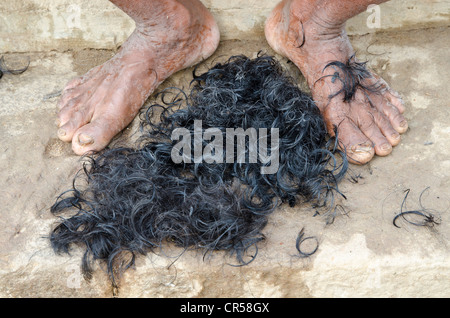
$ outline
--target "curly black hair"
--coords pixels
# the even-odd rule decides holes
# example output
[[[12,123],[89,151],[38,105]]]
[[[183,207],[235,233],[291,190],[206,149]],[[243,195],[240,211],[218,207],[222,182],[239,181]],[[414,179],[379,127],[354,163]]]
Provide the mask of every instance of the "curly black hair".
[[[165,89],[156,96],[157,102],[141,113],[143,134],[136,148],[110,149],[88,157],[84,167],[74,180],[73,188],[60,196],[50,211],[59,215],[63,212],[71,212],[68,218],[63,218],[51,232],[50,241],[55,251],[68,253],[72,244],[84,246],[85,252],[82,263],[83,272],[87,278],[91,277],[94,262],[99,260],[105,264],[113,284],[117,286],[121,273],[134,264],[135,257],[162,248],[165,243],[172,243],[184,249],[223,250],[235,255],[240,265],[246,265],[256,257],[257,252],[246,261],[248,250],[266,238],[262,232],[268,221],[268,217],[280,204],[287,203],[291,206],[307,202],[315,206],[333,206],[335,193],[340,194],[338,183],[346,173],[348,164],[345,154],[338,150],[336,139],[328,137],[322,116],[311,98],[301,91],[273,57],[260,55],[253,59],[242,56],[235,56],[199,75],[195,74],[189,94],[178,88]],[[190,133],[192,146],[196,138],[195,123],[201,120],[203,131],[212,127],[226,138],[227,129],[234,128],[277,129],[279,133],[278,145],[279,165],[276,173],[266,174],[260,169],[270,163],[259,158],[255,161],[239,161],[235,151],[232,164],[226,159],[228,149],[222,153],[223,160],[199,161],[187,155],[187,160],[177,163],[172,159],[176,142],[171,134],[179,128]],[[245,143],[246,155],[252,145],[250,141]],[[202,140],[202,146],[207,147],[209,142]],[[271,153],[276,150],[268,147]]]

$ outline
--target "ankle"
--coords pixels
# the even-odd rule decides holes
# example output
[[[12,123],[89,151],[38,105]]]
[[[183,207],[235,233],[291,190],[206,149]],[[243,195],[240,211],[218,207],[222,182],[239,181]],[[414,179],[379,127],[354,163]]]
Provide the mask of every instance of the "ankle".
[[[177,5],[177,6],[167,10],[163,10],[156,12],[149,13],[147,17],[143,19],[134,19],[136,26],[136,31],[145,36],[152,36],[157,33],[159,40],[161,37],[161,32],[170,37],[171,34],[183,33],[192,29],[193,22],[193,18],[190,10],[182,5]]]
[[[291,11],[301,14],[307,20],[313,20],[321,26],[327,29],[335,29],[344,27],[346,21],[351,18],[365,11],[369,5],[376,4],[380,4],[389,0],[357,0],[347,1],[325,0],[285,0],[285,3],[291,7]]]
[[[288,2],[289,10],[289,32],[293,34],[303,34],[311,41],[322,41],[331,40],[342,37],[345,32],[345,20],[340,20],[330,16],[329,10],[323,6],[317,6],[316,1],[302,0],[296,0]]]

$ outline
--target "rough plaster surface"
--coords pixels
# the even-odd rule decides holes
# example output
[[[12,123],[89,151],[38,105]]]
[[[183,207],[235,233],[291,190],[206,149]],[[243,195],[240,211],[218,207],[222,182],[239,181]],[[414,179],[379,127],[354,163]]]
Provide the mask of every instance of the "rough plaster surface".
[[[450,93],[448,89],[450,30],[448,26],[419,30],[408,30],[352,36],[352,41],[361,59],[370,60],[370,66],[402,94],[406,104],[410,129],[391,156],[374,160],[369,166],[351,166],[351,174],[361,176],[357,185],[346,179],[340,186],[349,199],[341,202],[347,212],[338,215],[333,224],[327,226],[323,216],[315,216],[315,210],[308,206],[293,208],[283,207],[274,213],[265,231],[268,240],[261,245],[257,259],[247,267],[237,268],[229,266],[235,260],[222,253],[215,253],[204,258],[202,253],[188,252],[174,262],[179,252],[174,250],[165,251],[174,258],[152,255],[138,258],[136,268],[126,272],[118,297],[450,297],[450,178],[449,107]],[[102,268],[98,268],[91,282],[82,280],[79,267],[82,250],[75,248],[71,257],[54,255],[46,238],[56,219],[49,213],[49,208],[60,193],[70,187],[74,173],[83,166],[79,158],[73,155],[69,145],[58,141],[54,124],[57,98],[52,96],[71,78],[110,58],[114,51],[86,49],[74,52],[41,52],[5,55],[7,61],[19,63],[29,57],[31,62],[29,70],[19,76],[5,75],[0,81],[0,141],[3,149],[0,155],[0,225],[0,297],[112,297],[112,292]],[[408,209],[420,209],[419,196],[428,187],[422,198],[423,205],[441,218],[441,224],[430,229],[412,226],[400,221],[400,230],[392,225],[393,218],[399,212],[406,190],[412,189],[406,205]],[[250,40],[223,41],[217,52],[200,66],[206,68],[216,59],[222,60],[233,54],[256,55],[259,50],[272,53],[261,37]],[[320,244],[317,253],[308,259],[299,258],[295,246],[296,235],[304,227],[307,236],[316,236]],[[173,75],[161,88],[169,86],[187,87],[192,75],[192,68]],[[138,124],[137,119],[115,142],[126,143],[134,139]],[[277,56],[303,88],[306,84],[300,73],[284,59]],[[44,8],[55,1],[47,1]]]
[[[0,2],[0,52],[27,52],[92,48],[97,49],[115,49],[124,41],[134,28],[133,21],[107,0],[92,1],[88,0],[16,0]],[[393,0],[380,6],[380,16],[379,25],[368,23],[375,22],[371,19],[373,12],[365,12],[350,20],[347,27],[349,34],[363,34],[386,30],[401,28],[406,29],[414,29],[439,25],[448,23],[450,11],[450,0]],[[246,39],[262,35],[265,19],[279,0],[203,0],[204,4],[209,8],[215,17],[220,27],[223,40]]]

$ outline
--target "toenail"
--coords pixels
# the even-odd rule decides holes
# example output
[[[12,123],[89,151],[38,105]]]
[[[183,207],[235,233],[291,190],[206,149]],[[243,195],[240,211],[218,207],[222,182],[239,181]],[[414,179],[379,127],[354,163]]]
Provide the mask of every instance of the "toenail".
[[[63,129],[59,129],[58,131],[58,135],[62,137],[66,136],[66,131]]]
[[[406,128],[408,124],[406,120],[405,120],[401,122],[400,125],[401,128]]]
[[[58,119],[55,120],[55,125],[58,127],[62,126],[61,125],[61,121]]]
[[[78,136],[78,140],[79,144],[84,146],[89,145],[94,143],[94,139],[87,135],[81,134]]]
[[[394,140],[398,140],[402,137],[398,134],[395,133],[391,135],[391,138]]]
[[[380,147],[382,151],[388,151],[392,149],[392,146],[389,144],[385,144]]]
[[[371,152],[372,150],[372,145],[368,143],[365,143],[357,145],[351,147],[352,152],[357,153],[362,153]]]

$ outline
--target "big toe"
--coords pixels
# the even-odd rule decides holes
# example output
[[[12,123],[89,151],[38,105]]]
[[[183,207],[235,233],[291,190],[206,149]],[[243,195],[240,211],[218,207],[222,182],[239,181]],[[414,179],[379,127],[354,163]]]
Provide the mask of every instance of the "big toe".
[[[349,162],[362,165],[367,163],[373,158],[375,154],[375,150],[373,144],[361,131],[351,120],[345,120],[339,125],[338,130],[338,136],[339,144],[342,149],[346,154]]]
[[[362,165],[368,163],[374,157],[375,151],[373,146],[371,142],[367,141],[362,141],[360,142],[353,142],[350,146],[346,148],[346,152],[349,162]]]
[[[118,127],[111,124],[112,121],[109,121],[105,119],[100,120],[94,120],[90,123],[78,129],[73,136],[72,143],[72,148],[75,153],[80,156],[84,155],[88,153],[97,152],[103,150],[111,141],[122,129],[122,127]]]

